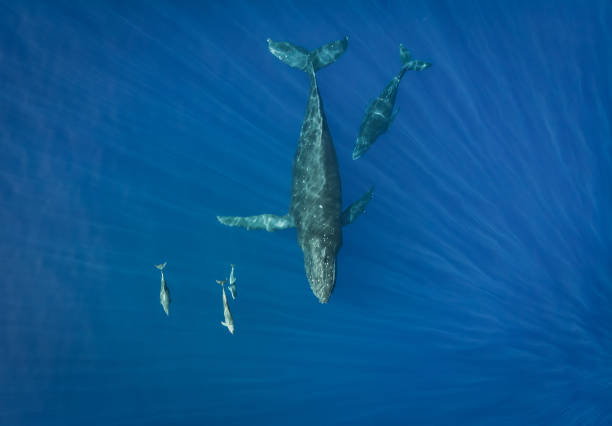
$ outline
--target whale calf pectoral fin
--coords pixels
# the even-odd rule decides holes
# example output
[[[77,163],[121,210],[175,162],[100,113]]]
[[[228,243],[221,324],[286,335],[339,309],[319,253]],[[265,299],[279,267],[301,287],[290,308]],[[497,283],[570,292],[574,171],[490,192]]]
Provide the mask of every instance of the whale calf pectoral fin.
[[[395,119],[399,112],[400,108],[399,107],[392,113],[391,117],[390,117],[385,130],[388,130],[391,125]]]
[[[346,209],[342,212],[341,217],[341,221],[342,227],[352,223],[364,212],[366,207],[372,198],[373,196],[374,187],[372,186],[370,190],[366,193],[358,200],[354,202]]]
[[[270,214],[261,214],[263,215],[241,217],[237,216],[216,216],[219,222],[227,226],[238,227],[242,227],[248,230],[257,229],[262,229],[271,232],[291,228],[295,226],[293,219],[289,214],[281,216]]]
[[[369,101],[368,105],[365,110],[365,116],[367,117],[370,113],[372,111],[370,111],[374,103],[377,99],[378,98],[374,98]]]

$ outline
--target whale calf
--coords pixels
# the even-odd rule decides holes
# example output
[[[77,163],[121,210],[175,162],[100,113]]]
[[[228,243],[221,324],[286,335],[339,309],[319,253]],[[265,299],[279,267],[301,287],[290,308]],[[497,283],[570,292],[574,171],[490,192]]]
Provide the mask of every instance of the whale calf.
[[[411,55],[401,43],[399,47],[400,53],[400,57],[402,65],[399,74],[392,79],[383,90],[379,97],[372,101],[366,110],[355,144],[352,156],[354,160],[358,159],[366,152],[379,136],[386,132],[396,116],[399,110],[393,112],[399,84],[406,71],[410,70],[421,71],[431,66],[431,64],[423,61],[411,59]]]
[[[351,223],[361,214],[372,197],[373,188],[343,212],[341,206],[342,202],[341,183],[336,153],[328,126],[317,84],[315,72],[332,63],[347,49],[348,37],[329,43],[311,52],[287,42],[274,42],[268,38],[268,47],[271,53],[283,62],[308,74],[310,85],[305,116],[302,125],[298,144],[293,163],[291,197],[289,213],[283,216],[268,214],[244,217],[228,216],[217,216],[218,220],[225,225],[243,227],[247,229],[264,229],[268,231],[275,231],[295,227],[297,231],[297,241],[303,252],[306,275],[312,291],[321,303],[327,303],[336,283],[337,269],[337,255],[342,243],[342,227]]]
[[[163,309],[167,316],[169,316],[169,306],[171,302],[170,292],[165,279],[164,275],[163,270],[167,264],[167,262],[161,263],[163,264],[154,265],[161,273],[161,278],[160,301],[161,306],[162,304]]]

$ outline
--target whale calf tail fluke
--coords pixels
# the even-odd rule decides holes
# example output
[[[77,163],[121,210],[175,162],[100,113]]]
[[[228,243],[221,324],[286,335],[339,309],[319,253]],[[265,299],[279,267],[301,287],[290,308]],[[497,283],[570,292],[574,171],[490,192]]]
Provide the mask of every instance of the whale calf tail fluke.
[[[409,70],[421,71],[429,67],[433,64],[423,61],[419,60],[413,60],[410,53],[408,51],[401,43],[399,46],[402,73]]]
[[[158,270],[163,271],[163,270],[167,264],[167,262],[163,262],[165,263],[154,265]]]
[[[336,59],[342,55],[346,49],[348,44],[348,35],[342,39],[330,42],[310,52],[306,49],[302,47],[294,45],[288,42],[275,42],[268,38],[267,41],[270,52],[280,60],[290,66],[309,73],[309,64],[311,64],[315,72],[336,61]]]

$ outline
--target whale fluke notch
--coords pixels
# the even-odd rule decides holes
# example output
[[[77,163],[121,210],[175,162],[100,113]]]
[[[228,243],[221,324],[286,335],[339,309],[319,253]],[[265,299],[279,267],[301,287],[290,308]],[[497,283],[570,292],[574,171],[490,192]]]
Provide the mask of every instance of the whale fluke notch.
[[[341,218],[340,218],[342,227],[348,225],[354,222],[365,210],[368,204],[372,200],[373,196],[374,187],[372,186],[369,191],[364,194],[360,199],[354,202],[342,212]]]
[[[258,230],[262,229],[271,232],[288,229],[295,226],[293,219],[289,214],[282,216],[271,214],[261,214],[261,215],[241,217],[239,216],[216,216],[219,222],[227,226],[244,228],[248,230]]]

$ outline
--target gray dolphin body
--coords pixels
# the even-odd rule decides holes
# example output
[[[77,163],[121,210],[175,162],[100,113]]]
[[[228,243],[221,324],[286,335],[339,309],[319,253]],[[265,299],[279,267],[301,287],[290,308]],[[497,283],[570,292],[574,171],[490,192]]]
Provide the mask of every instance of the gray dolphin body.
[[[167,261],[162,264],[154,265],[161,273],[161,277],[160,300],[160,304],[162,305],[163,309],[167,316],[169,316],[169,308],[171,301],[170,292],[165,279],[164,275],[163,270],[167,264]]]
[[[224,311],[224,321],[220,322],[223,326],[227,327],[231,334],[234,334],[235,328],[233,320],[229,306],[227,298],[223,285],[226,281],[223,281],[222,288],[222,296]]]
[[[372,196],[373,188],[343,212],[341,208],[341,182],[335,150],[324,112],[314,72],[332,63],[346,50],[348,37],[325,45],[311,52],[286,42],[274,42],[268,39],[269,51],[283,62],[308,74],[310,82],[310,87],[305,117],[303,121],[297,150],[294,158],[290,209],[288,214],[281,216],[269,214],[245,217],[217,216],[218,220],[225,225],[243,227],[247,229],[262,229],[273,231],[296,227],[298,243],[303,251],[305,270],[311,289],[321,303],[327,303],[334,288],[336,280],[337,255],[342,243],[342,226],[352,223],[365,209]]]
[[[421,71],[431,66],[431,64],[420,60],[412,60],[410,54],[401,43],[400,45],[400,57],[402,64],[400,73],[391,80],[384,89],[378,98],[371,102],[367,109],[361,124],[358,136],[356,140],[352,156],[354,160],[362,156],[376,140],[381,135],[386,132],[396,116],[399,110],[393,112],[395,102],[399,85],[406,71],[410,70]]]

